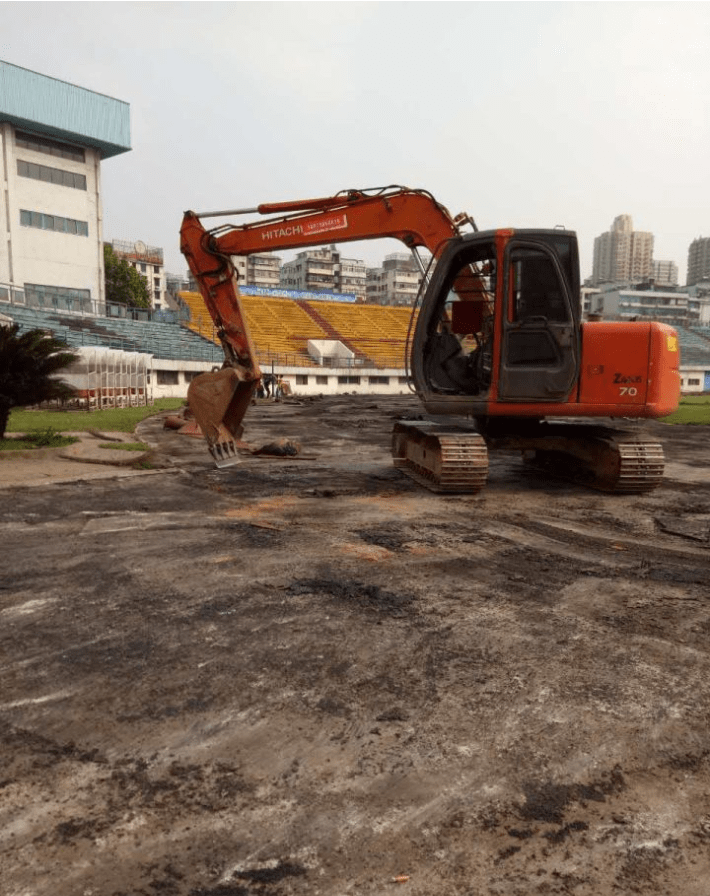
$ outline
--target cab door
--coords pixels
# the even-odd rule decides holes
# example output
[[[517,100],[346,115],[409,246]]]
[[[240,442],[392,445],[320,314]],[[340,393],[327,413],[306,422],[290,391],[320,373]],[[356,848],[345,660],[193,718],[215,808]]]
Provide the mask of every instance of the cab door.
[[[572,234],[551,232],[525,236],[518,230],[505,247],[503,269],[503,298],[501,344],[498,389],[498,399],[504,401],[553,402],[566,400],[578,378],[580,360],[578,283],[572,283],[577,268],[576,240],[573,245],[565,240]]]

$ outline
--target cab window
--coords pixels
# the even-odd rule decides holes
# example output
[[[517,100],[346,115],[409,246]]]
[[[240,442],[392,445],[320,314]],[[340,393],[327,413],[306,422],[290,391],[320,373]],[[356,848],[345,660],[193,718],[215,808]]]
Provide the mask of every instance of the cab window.
[[[549,322],[566,323],[570,322],[570,312],[556,267],[551,256],[539,249],[526,247],[512,248],[510,255],[510,291],[509,319],[511,323],[521,322],[535,318],[544,318]]]

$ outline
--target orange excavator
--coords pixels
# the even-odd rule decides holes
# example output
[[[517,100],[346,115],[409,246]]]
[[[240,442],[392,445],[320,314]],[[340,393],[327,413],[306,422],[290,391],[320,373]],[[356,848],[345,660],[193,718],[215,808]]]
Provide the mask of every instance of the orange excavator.
[[[273,250],[379,238],[397,238],[411,249],[422,270],[422,284],[415,308],[419,310],[408,350],[413,387],[432,421],[397,421],[391,437],[394,465],[432,490],[443,492],[476,492],[487,482],[489,449],[516,449],[527,461],[604,491],[645,492],[659,485],[665,468],[662,446],[632,425],[638,419],[663,417],[677,408],[680,390],[678,338],[672,327],[654,322],[582,322],[577,234],[563,229],[503,229],[479,231],[470,215],[453,216],[427,191],[395,186],[373,190],[348,190],[326,198],[267,204],[248,209],[184,214],[180,245],[215,324],[226,357],[222,370],[192,380],[187,401],[219,467],[236,461],[243,420],[261,375],[240,299],[232,257]],[[245,224],[204,228],[203,218],[246,214],[268,216]],[[603,418],[622,418],[621,428],[603,422]],[[428,250],[431,260],[421,258],[420,249]]]

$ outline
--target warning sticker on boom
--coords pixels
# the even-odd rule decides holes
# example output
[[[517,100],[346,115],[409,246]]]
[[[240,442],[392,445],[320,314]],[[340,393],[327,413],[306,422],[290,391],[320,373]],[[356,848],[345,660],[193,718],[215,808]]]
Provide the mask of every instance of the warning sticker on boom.
[[[307,233],[336,230],[347,228],[347,218],[345,214],[332,215],[324,219],[309,222],[305,224],[305,229]]]

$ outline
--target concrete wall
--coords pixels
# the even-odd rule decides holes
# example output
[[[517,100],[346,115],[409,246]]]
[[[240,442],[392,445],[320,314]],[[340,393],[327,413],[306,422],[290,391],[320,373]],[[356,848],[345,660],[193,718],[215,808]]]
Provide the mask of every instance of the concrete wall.
[[[347,394],[373,394],[396,395],[409,393],[404,369],[383,370],[368,368],[335,369],[331,368],[280,367],[275,365],[272,371],[276,375],[281,375],[290,388],[291,395],[304,396]],[[152,392],[155,399],[169,397],[186,398],[189,384],[194,375],[216,369],[216,364],[200,361],[174,361],[154,358],[151,379]],[[263,369],[263,374],[272,373],[271,366]]]

